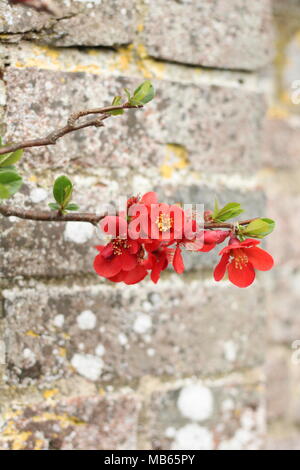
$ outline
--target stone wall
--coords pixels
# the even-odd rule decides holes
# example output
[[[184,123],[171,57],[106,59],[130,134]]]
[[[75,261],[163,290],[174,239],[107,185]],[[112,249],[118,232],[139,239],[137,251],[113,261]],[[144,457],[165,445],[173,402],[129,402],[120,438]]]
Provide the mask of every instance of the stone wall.
[[[134,194],[154,189],[171,201],[211,204],[216,195],[222,203],[234,200],[243,203],[249,217],[266,214],[280,220],[277,235],[269,243],[282,265],[272,276],[261,276],[252,288],[241,291],[225,282],[214,284],[211,273],[217,255],[187,259],[188,271],[181,277],[168,272],[157,286],[146,281],[136,286],[113,286],[94,275],[92,265],[97,238],[92,226],[69,222],[65,226],[1,218],[0,326],[7,352],[0,385],[1,427],[0,449],[256,449],[265,446],[266,423],[264,366],[267,342],[266,315],[270,310],[273,350],[270,359],[282,363],[289,352],[285,347],[293,337],[291,312],[298,303],[295,277],[297,246],[282,242],[287,218],[295,240],[297,224],[290,214],[290,201],[299,201],[296,173],[298,150],[293,116],[286,118],[286,105],[271,103],[268,123],[264,122],[274,78],[269,65],[274,55],[273,19],[269,0],[201,0],[52,0],[59,13],[54,17],[0,0],[1,116],[3,134],[7,140],[42,135],[65,120],[72,110],[107,103],[126,86],[133,87],[145,78],[153,80],[158,96],[146,109],[110,120],[104,130],[89,129],[66,137],[53,148],[29,150],[20,164],[26,183],[12,202],[24,207],[43,208],[51,198],[51,185],[55,177],[66,172],[76,184],[75,198],[83,210],[99,211],[121,194]],[[275,422],[283,417],[272,404]],[[271,363],[272,383],[279,380]],[[293,289],[288,309],[284,297]],[[270,391],[272,401],[281,401]]]
[[[276,32],[277,54],[274,68],[270,76],[273,88],[270,96],[265,138],[266,154],[265,186],[268,198],[268,213],[278,221],[277,229],[268,241],[269,247],[277,256],[277,267],[272,274],[272,280],[268,289],[268,337],[269,345],[267,359],[267,403],[269,426],[269,435],[268,448],[273,449],[300,449],[300,335],[299,305],[300,255],[298,240],[298,224],[300,204],[300,103],[299,99],[300,81],[300,43],[299,38],[300,16],[300,0],[291,0],[282,2],[274,0],[274,8]]]

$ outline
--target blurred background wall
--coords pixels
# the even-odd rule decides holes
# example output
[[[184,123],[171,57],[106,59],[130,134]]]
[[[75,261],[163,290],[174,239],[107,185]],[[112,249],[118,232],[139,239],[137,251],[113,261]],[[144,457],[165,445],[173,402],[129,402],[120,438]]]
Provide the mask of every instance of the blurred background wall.
[[[263,215],[277,219],[277,229],[267,242],[278,264],[273,272],[261,275],[253,286],[243,291],[225,282],[216,285],[211,278],[217,255],[186,258],[187,272],[181,277],[168,272],[157,286],[147,282],[134,286],[113,286],[97,277],[91,270],[97,238],[92,226],[77,223],[49,224],[1,218],[0,247],[1,329],[6,350],[0,383],[1,428],[0,449],[245,449],[299,447],[299,367],[291,344],[299,338],[299,252],[297,236],[299,205],[299,105],[293,104],[292,83],[300,79],[299,36],[300,1],[237,0],[95,0],[51,1],[57,11],[55,17],[0,0],[0,42],[1,71],[0,94],[2,133],[7,140],[37,137],[65,121],[71,111],[106,104],[126,86],[132,89],[144,79],[152,79],[158,97],[143,110],[110,120],[104,130],[89,129],[66,137],[54,147],[27,151],[21,163],[26,185],[9,203],[23,207],[44,208],[51,199],[51,185],[56,175],[67,174],[75,183],[74,199],[84,211],[100,211],[120,195],[130,195],[156,189],[166,200],[205,204],[208,210],[217,195],[220,202],[241,201],[248,217]]]

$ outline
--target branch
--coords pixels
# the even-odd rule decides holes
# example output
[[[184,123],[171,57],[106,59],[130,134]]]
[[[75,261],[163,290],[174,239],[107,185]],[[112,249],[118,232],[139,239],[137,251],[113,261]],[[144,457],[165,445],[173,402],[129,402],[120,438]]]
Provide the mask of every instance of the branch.
[[[97,225],[100,221],[102,219],[109,214],[105,213],[100,215],[93,213],[70,213],[63,215],[58,214],[58,212],[52,211],[47,211],[29,210],[13,208],[14,207],[0,205],[0,212],[4,217],[8,217],[12,216],[17,217],[22,219],[39,221],[50,222],[66,222],[70,221],[87,222]],[[236,224],[232,223],[224,223],[208,222],[203,224],[203,227],[206,229],[223,228],[235,230]],[[247,225],[255,219],[249,219],[244,221],[240,221],[238,225]]]
[[[0,148],[0,155],[13,152],[20,149],[52,145],[55,145],[58,139],[72,132],[88,127],[103,127],[104,125],[103,121],[112,116],[109,112],[118,110],[142,108],[143,106],[132,105],[126,102],[125,104],[117,106],[110,106],[101,108],[97,108],[79,111],[71,114],[66,125],[64,127],[56,129],[45,137],[32,140],[24,141],[14,144],[4,146]],[[82,123],[76,125],[76,122],[82,117],[90,115],[96,115],[98,114],[102,115],[97,118],[89,119]]]

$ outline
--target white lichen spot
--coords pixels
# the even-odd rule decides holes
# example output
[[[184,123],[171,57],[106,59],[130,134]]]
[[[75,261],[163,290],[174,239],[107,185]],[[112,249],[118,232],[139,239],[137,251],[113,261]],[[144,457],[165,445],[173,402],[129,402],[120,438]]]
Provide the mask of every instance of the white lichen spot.
[[[92,311],[88,310],[86,310],[81,313],[81,314],[77,316],[77,323],[80,329],[85,330],[90,330],[95,328],[97,320],[96,316]]]
[[[153,348],[149,348],[148,350],[147,348],[147,354],[150,358],[151,357],[155,356],[156,352]]]
[[[128,341],[127,337],[124,333],[120,333],[118,336],[118,340],[121,345],[124,346],[128,343]]]
[[[136,319],[133,326],[134,331],[139,334],[143,334],[145,333],[151,328],[152,324],[152,320],[150,316],[146,314],[142,313],[140,313]]]
[[[202,427],[195,423],[191,423],[186,425],[178,430],[177,430],[174,441],[171,448],[173,450],[213,450],[213,437],[211,432],[204,427]]]
[[[183,416],[190,419],[194,421],[201,421],[205,420],[210,417],[213,412],[213,397],[212,393],[209,388],[203,386],[198,384],[192,384],[188,385],[182,389],[179,395],[177,403],[178,408]]]
[[[38,203],[43,201],[47,198],[48,194],[46,190],[42,188],[34,188],[30,193],[30,198],[33,203]]]
[[[103,361],[99,358],[92,355],[86,354],[75,354],[72,359],[71,362],[72,365],[79,374],[88,379],[92,381],[96,381],[100,376],[102,372],[103,366]]]
[[[96,355],[99,356],[103,356],[105,353],[105,347],[101,344],[97,345],[97,346],[95,350]]]
[[[236,360],[237,354],[237,348],[233,341],[230,340],[224,343],[224,351],[225,359],[230,362],[232,362]]]
[[[168,438],[174,438],[176,434],[176,429],[173,427],[169,427],[167,428],[166,428],[165,432],[165,436]]]
[[[234,406],[234,401],[231,399],[229,398],[225,400],[224,401],[222,404],[222,411],[225,412],[233,410],[235,405]]]
[[[60,314],[59,314],[54,317],[53,322],[56,327],[60,328],[64,325],[64,321],[65,321],[64,315]]]
[[[26,366],[29,367],[33,366],[34,365],[36,361],[36,357],[34,352],[28,348],[25,348],[23,351],[23,357],[26,361]]]
[[[85,243],[93,236],[94,230],[93,226],[91,224],[84,222],[67,222],[64,233],[64,238],[66,241],[70,241],[78,244]]]

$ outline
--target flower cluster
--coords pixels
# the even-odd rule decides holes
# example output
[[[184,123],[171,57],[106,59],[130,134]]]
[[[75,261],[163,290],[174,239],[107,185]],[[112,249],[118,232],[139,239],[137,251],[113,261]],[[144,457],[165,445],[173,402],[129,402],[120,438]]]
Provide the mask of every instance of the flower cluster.
[[[229,237],[229,245],[220,251],[221,259],[214,272],[215,281],[220,281],[224,276],[227,268],[229,280],[238,287],[248,287],[255,279],[255,269],[266,271],[273,267],[273,259],[268,253],[257,247],[260,241],[244,237],[248,230],[235,227],[229,230],[215,228],[213,213],[208,210],[204,215],[204,220],[210,221],[213,228],[207,230],[197,222],[195,214],[190,211],[184,210],[178,205],[171,205],[158,202],[157,194],[152,191],[140,197],[133,197],[127,200],[127,209],[116,216],[106,216],[101,222],[101,230],[110,237],[110,241],[105,245],[101,245],[96,247],[99,252],[94,261],[94,268],[97,274],[115,283],[135,284],[141,281],[149,274],[152,281],[157,284],[162,272],[171,264],[177,274],[182,274],[185,268],[181,250],[197,252],[208,252]],[[233,214],[233,203],[225,206],[225,214]],[[223,207],[222,211],[217,211],[219,217],[225,217]],[[251,222],[249,226],[251,230],[257,229],[257,225],[251,228]],[[209,226],[209,222],[203,226]]]

